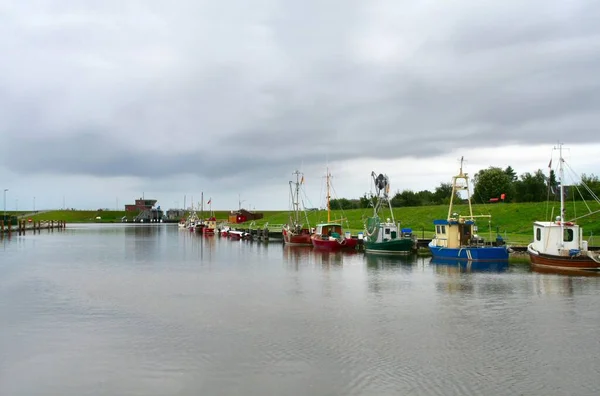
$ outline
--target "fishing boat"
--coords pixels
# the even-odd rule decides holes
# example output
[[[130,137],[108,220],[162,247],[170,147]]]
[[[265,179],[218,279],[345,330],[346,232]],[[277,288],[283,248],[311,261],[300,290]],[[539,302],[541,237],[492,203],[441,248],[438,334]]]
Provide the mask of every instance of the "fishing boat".
[[[589,213],[566,221],[564,174],[564,167],[566,163],[562,155],[562,143],[555,148],[559,153],[559,163],[558,182],[560,186],[560,212],[554,221],[535,221],[533,225],[533,241],[529,244],[527,249],[533,270],[549,272],[573,273],[600,272],[600,253],[588,250],[588,241],[583,239],[583,229],[575,222],[579,219],[600,212],[600,210],[591,211],[588,205]],[[590,193],[596,202],[600,204],[600,199],[580,180],[581,185]]]
[[[203,220],[202,225],[203,223],[202,231],[204,235],[209,236],[214,235],[216,231],[217,227],[217,221],[212,209],[212,198],[209,198],[209,200],[206,204],[210,205],[209,210],[209,216],[208,218]]]
[[[460,170],[458,175],[452,177],[452,192],[447,219],[434,220],[435,236],[428,245],[434,259],[448,259],[478,261],[491,261],[508,260],[509,250],[506,245],[495,246],[485,242],[483,238],[477,234],[476,217],[487,218],[491,226],[491,215],[473,215],[469,185],[468,174],[463,172],[463,159],[461,156]],[[459,190],[466,190],[469,214],[465,216],[453,212],[453,201]]]
[[[311,235],[311,240],[314,247],[317,248],[332,250],[349,249],[356,249],[358,243],[358,239],[352,238],[349,231],[345,233],[340,222],[331,222],[330,197],[330,180],[331,176],[327,168],[326,182],[327,184],[327,223],[316,224],[315,232]]]
[[[187,229],[192,232],[195,232],[196,227],[200,220],[192,204],[192,211],[186,220],[185,227]]]
[[[285,244],[291,246],[312,246],[311,236],[309,227],[304,227],[302,223],[299,198],[300,192],[300,186],[304,181],[304,176],[300,179],[301,173],[297,170],[292,174],[296,175],[296,183],[290,181],[290,201],[292,208],[290,212],[288,224],[285,224],[282,229],[282,233]],[[307,226],[309,222],[305,212]]]
[[[405,255],[411,253],[415,243],[411,229],[401,229],[400,224],[396,224],[389,196],[389,179],[387,175],[373,173],[371,173],[376,193],[372,196],[373,216],[366,219],[363,244],[365,248],[365,253],[372,254]],[[389,208],[391,218],[387,218],[383,223],[379,215],[382,208],[386,203]]]

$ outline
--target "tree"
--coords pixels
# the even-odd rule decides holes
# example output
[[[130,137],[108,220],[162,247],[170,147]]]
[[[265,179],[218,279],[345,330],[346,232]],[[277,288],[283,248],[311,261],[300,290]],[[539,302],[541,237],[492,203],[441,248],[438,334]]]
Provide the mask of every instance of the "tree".
[[[521,175],[520,179],[515,184],[515,200],[518,202],[538,202],[545,201],[547,196],[547,181],[545,176],[542,171],[538,169],[534,174],[527,172]]]
[[[368,208],[371,204],[371,199],[367,196],[366,192],[359,200],[360,206],[360,208]]]
[[[513,197],[514,187],[511,179],[500,167],[488,167],[490,168],[481,170],[475,175],[473,180],[474,186],[473,195],[472,199],[476,202],[489,202],[489,198],[500,198],[501,194],[505,194],[506,199]]]
[[[518,180],[518,175],[517,177],[516,173],[513,168],[509,165],[504,171],[513,183],[514,182]]]
[[[433,192],[434,203],[439,204],[449,204],[452,193],[452,183],[441,183],[437,188],[436,186],[434,193]]]
[[[572,193],[576,195],[570,199],[578,200],[591,200],[595,199],[593,195],[597,196],[600,195],[600,179],[592,173],[590,176],[583,174],[581,176],[581,180],[578,184],[576,189],[571,189]]]
[[[409,190],[404,190],[404,191],[396,193],[394,197],[393,197],[390,204],[394,207],[420,206],[420,202],[417,195],[413,191]]]

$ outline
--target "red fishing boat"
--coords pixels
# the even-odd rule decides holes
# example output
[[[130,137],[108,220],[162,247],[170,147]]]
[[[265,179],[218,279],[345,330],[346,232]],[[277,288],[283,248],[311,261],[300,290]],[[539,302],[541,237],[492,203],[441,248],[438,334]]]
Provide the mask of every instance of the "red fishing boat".
[[[317,248],[332,250],[349,249],[356,249],[358,243],[358,239],[352,238],[349,232],[344,232],[342,225],[336,222],[332,222],[330,217],[330,174],[327,169],[327,223],[317,224],[315,231],[311,236],[311,241],[314,247]]]

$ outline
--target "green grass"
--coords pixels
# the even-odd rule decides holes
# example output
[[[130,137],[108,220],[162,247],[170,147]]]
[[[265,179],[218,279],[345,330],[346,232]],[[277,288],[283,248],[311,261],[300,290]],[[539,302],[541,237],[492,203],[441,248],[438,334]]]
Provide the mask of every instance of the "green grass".
[[[476,219],[480,235],[489,238],[491,230],[492,239],[496,237],[496,230],[508,241],[513,244],[524,245],[531,241],[533,222],[537,220],[547,220],[552,213],[552,207],[547,207],[547,203],[506,203],[473,205],[473,215],[489,214],[492,216],[490,224],[487,218]],[[412,228],[413,232],[419,237],[431,238],[434,232],[433,220],[447,218],[448,206],[438,205],[417,207],[395,208],[394,213],[395,220],[401,222],[402,227]],[[332,220],[343,218],[348,220],[341,223],[352,232],[362,231],[364,219],[372,214],[372,209],[357,209],[342,211],[332,211],[331,216]],[[599,213],[577,221],[584,228],[584,235],[587,239],[591,235],[600,235]],[[257,221],[257,226],[268,222],[275,225],[288,222],[287,212],[280,212],[266,216],[262,221]],[[327,221],[327,214],[325,210],[319,212],[308,212],[309,223],[313,226],[319,222]],[[573,203],[566,207],[568,213],[576,213],[580,215],[587,213],[584,202],[577,202],[573,211]],[[455,205],[453,212],[460,214],[468,214],[468,205]],[[593,211],[600,209],[596,203],[588,202]],[[554,209],[554,217],[558,213],[559,209]],[[385,216],[386,212],[381,213]]]
[[[486,218],[478,219],[479,234],[487,239],[491,234],[495,239],[497,229],[507,242],[517,245],[525,245],[530,242],[532,233],[532,223],[536,220],[547,220],[552,213],[552,207],[548,207],[546,203],[506,203],[473,205],[473,211],[474,215],[485,214],[492,214],[491,225]],[[412,228],[414,233],[419,237],[431,238],[433,234],[433,219],[446,219],[448,209],[446,205],[394,208],[395,221],[400,222],[403,227]],[[64,220],[68,223],[97,222],[120,222],[122,216],[126,216],[131,220],[137,213],[121,211],[54,211],[32,216],[33,220]],[[344,218],[343,225],[350,231],[355,233],[363,230],[364,219],[372,214],[372,209],[357,209],[344,211],[333,210],[331,214],[331,220]],[[256,226],[262,226],[266,223],[275,224],[283,224],[288,222],[288,211],[263,211],[265,218],[255,221]],[[600,235],[599,214],[586,217],[577,222],[584,228],[584,235],[586,239],[593,235]],[[572,203],[565,206],[570,219],[572,214],[584,215],[587,211],[584,202],[576,202],[574,208]],[[313,211],[307,213],[311,226],[327,220],[327,211]],[[216,211],[215,216],[220,221],[226,221],[230,211]],[[460,214],[468,213],[468,205],[455,205],[453,211]],[[600,209],[595,202],[588,202],[593,211]],[[559,209],[555,208],[553,213],[555,217]],[[97,221],[95,216],[100,216],[101,220]],[[381,215],[386,216],[385,210]]]

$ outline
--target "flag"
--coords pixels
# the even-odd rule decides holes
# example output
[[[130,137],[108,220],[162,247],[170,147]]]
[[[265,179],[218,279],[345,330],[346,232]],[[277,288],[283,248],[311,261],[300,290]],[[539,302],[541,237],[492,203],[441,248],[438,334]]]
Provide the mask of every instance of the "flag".
[[[552,163],[552,159],[551,158],[548,166],[548,168],[551,168]]]
[[[304,176],[302,176],[301,181],[300,183],[303,184],[304,182]]]
[[[208,204],[210,204],[212,200],[212,198],[210,198],[207,203]]]

